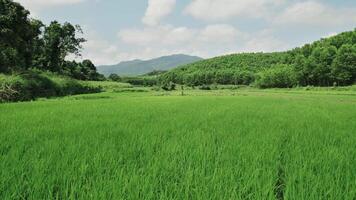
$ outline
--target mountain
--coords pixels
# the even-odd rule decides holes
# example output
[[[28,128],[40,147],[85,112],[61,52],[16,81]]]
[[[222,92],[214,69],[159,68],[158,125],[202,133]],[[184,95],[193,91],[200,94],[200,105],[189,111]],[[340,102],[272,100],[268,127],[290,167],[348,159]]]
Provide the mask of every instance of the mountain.
[[[99,73],[103,74],[107,76],[111,74],[117,74],[121,76],[130,76],[141,75],[157,70],[155,71],[169,70],[177,67],[181,65],[189,64],[203,59],[199,57],[180,54],[165,56],[149,60],[135,60],[122,62],[116,65],[112,65],[100,66],[97,67]]]

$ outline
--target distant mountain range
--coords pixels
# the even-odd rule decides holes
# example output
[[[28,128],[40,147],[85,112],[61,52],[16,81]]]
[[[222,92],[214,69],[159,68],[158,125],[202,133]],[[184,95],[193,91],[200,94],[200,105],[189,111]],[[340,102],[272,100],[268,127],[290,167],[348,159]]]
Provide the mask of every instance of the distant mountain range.
[[[107,76],[111,74],[117,74],[121,76],[131,76],[142,75],[154,71],[170,70],[179,66],[192,63],[203,59],[199,57],[180,54],[175,55],[165,56],[149,60],[136,60],[121,62],[119,64],[113,65],[98,66],[97,68],[99,73],[103,74]]]

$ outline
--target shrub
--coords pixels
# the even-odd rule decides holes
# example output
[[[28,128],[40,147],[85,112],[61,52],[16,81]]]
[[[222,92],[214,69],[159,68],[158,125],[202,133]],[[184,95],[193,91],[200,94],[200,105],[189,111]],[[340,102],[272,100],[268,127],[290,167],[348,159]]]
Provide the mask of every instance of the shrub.
[[[24,101],[33,100],[40,97],[47,97],[60,96],[80,94],[100,92],[101,91],[100,87],[95,87],[80,83],[79,81],[63,76],[59,76],[51,73],[47,73],[34,70],[30,70],[32,71],[27,71],[20,74],[10,75],[0,75],[0,102],[20,101]]]
[[[10,76],[0,75],[0,102],[17,101],[22,101],[31,99],[31,95],[29,91],[26,89],[26,85],[25,81],[19,76],[18,75]]]
[[[110,79],[108,80],[119,82],[122,80],[120,76],[116,74],[110,74],[108,78]]]
[[[145,86],[150,87],[156,85],[157,85],[157,79],[154,77],[122,77],[121,80],[122,82],[132,84],[130,85],[139,86]]]
[[[172,82],[164,84],[163,84],[161,88],[166,91],[172,91],[176,89],[176,84]]]
[[[203,85],[198,88],[201,90],[211,90],[211,87],[208,85]]]

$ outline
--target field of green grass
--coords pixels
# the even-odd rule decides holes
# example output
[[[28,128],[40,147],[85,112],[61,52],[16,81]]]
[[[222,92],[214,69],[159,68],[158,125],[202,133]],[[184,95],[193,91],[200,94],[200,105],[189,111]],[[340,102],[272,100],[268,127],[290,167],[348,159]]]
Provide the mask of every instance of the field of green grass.
[[[186,90],[184,96],[180,96],[181,92],[159,92],[143,89],[129,91],[125,89],[97,94],[75,96],[30,102],[0,104],[0,199],[184,199],[313,199],[352,200],[356,198],[356,92],[352,90],[342,91],[327,90],[323,91],[297,90],[251,90],[247,89],[206,91]]]

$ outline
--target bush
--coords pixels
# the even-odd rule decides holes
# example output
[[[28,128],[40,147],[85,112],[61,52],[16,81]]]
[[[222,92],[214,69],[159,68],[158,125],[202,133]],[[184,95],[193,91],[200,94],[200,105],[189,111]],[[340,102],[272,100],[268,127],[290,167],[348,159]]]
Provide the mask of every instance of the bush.
[[[122,77],[121,80],[122,82],[131,84],[132,85],[137,86],[141,86],[150,87],[156,85],[157,85],[157,79],[153,77]]]
[[[172,82],[164,84],[160,87],[164,90],[167,91],[172,91],[176,89],[176,84]]]
[[[17,101],[22,101],[31,99],[31,95],[29,91],[26,88],[26,84],[24,80],[19,76],[9,76],[1,75],[0,73],[0,102]]]
[[[110,79],[108,80],[119,82],[122,80],[120,76],[116,74],[110,74],[108,78]]]
[[[208,85],[203,85],[198,88],[201,90],[211,90],[211,87]]]
[[[0,74],[0,102],[20,101],[24,101],[33,100],[40,97],[47,97],[60,96],[80,94],[100,92],[102,90],[98,87],[94,87],[83,84],[76,80],[66,77],[48,73],[32,70],[33,71],[28,71],[21,74],[9,75],[4,75]]]

